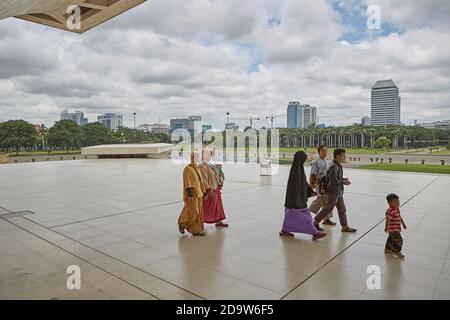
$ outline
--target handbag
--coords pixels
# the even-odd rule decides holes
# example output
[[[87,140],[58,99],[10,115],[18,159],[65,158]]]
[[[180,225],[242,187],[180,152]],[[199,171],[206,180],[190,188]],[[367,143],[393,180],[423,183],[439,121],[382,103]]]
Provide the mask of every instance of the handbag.
[[[321,194],[325,194],[327,193],[327,189],[328,181],[327,176],[322,177],[319,181],[319,193]]]

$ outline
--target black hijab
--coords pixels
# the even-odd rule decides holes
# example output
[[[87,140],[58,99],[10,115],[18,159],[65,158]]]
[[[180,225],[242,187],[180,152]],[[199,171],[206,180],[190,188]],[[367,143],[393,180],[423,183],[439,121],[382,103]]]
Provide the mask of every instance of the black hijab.
[[[302,209],[307,207],[307,201],[310,194],[309,185],[308,185],[304,169],[304,164],[307,159],[306,153],[302,151],[297,151],[294,156],[294,160],[292,164],[288,181],[286,193],[285,206],[287,208]]]

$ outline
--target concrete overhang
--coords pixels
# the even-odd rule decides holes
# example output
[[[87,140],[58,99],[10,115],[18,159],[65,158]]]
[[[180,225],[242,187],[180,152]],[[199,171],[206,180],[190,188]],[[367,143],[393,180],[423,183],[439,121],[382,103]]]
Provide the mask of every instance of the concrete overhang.
[[[167,157],[172,150],[174,145],[170,144],[160,143],[152,143],[150,144],[125,144],[107,145],[103,145],[81,148],[82,155],[86,156],[107,157],[130,157],[141,156],[149,158],[162,158]]]
[[[0,0],[0,20],[10,17],[13,17],[57,28],[72,32],[82,33],[103,23],[148,0]],[[80,10],[76,10],[80,13],[79,20],[80,23],[79,28],[73,28],[73,22],[77,22],[73,18],[76,11],[70,10],[73,6],[77,6]]]

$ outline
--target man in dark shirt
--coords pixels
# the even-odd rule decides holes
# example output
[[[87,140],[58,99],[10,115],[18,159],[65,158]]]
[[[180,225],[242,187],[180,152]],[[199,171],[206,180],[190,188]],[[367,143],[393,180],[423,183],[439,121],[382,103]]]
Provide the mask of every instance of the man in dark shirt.
[[[352,183],[347,179],[343,179],[343,169],[341,163],[345,161],[346,157],[346,153],[345,149],[334,149],[334,158],[333,163],[329,169],[327,175],[327,179],[328,183],[327,188],[327,202],[326,207],[321,210],[315,217],[315,224],[316,228],[320,228],[319,223],[331,213],[334,207],[337,207],[342,232],[356,232],[357,230],[349,227],[347,223],[346,209],[343,196],[344,192],[344,185],[349,185]]]

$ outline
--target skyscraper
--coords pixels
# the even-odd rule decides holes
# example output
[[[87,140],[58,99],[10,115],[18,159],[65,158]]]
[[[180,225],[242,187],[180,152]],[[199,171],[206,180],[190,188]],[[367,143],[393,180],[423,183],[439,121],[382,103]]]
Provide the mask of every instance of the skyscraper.
[[[363,117],[362,117],[361,121],[361,125],[364,126],[370,126],[371,124],[371,118],[369,116],[365,116]]]
[[[287,128],[308,128],[312,124],[316,124],[317,120],[317,108],[311,106],[307,104],[305,105],[301,105],[300,102],[294,101],[289,103],[287,109]]]
[[[114,131],[120,129],[118,128],[123,126],[123,117],[121,114],[115,113],[107,113],[103,115],[99,115],[98,118],[97,116],[98,122],[102,123],[102,125]]]
[[[415,125],[421,127],[431,129],[438,129],[449,130],[450,128],[450,120],[445,120],[443,121],[439,121],[428,123],[415,123]]]
[[[371,91],[371,124],[375,126],[392,125],[400,125],[400,114],[401,100],[399,94],[399,90],[395,83],[391,80],[382,80],[376,82]]]
[[[188,118],[184,118],[178,119],[180,118],[172,119],[170,121],[170,130],[173,131],[179,129],[185,129],[193,133],[194,131],[195,126],[195,122],[201,122],[203,117],[199,116],[189,116]]]
[[[88,119],[84,117],[84,113],[81,111],[75,111],[75,113],[69,113],[68,110],[65,110],[61,113],[60,118],[62,120],[71,120],[75,122],[79,125],[84,125],[88,123]]]
[[[236,123],[232,122],[228,122],[226,123],[225,124],[225,129],[231,129],[238,130],[239,128],[239,127]]]

